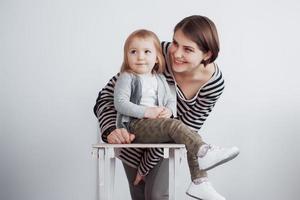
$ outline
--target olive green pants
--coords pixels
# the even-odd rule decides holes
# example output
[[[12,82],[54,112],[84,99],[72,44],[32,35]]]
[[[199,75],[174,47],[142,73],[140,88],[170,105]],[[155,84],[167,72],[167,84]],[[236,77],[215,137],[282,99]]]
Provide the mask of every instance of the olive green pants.
[[[178,120],[174,119],[166,118],[159,118],[157,119],[135,119],[130,122],[128,127],[129,131],[135,135],[134,143],[171,143],[184,144],[187,150],[187,158],[188,164],[190,171],[192,181],[193,180],[207,176],[206,171],[200,170],[198,162],[198,157],[197,155],[201,146],[205,144],[199,134],[193,131],[182,122]]]

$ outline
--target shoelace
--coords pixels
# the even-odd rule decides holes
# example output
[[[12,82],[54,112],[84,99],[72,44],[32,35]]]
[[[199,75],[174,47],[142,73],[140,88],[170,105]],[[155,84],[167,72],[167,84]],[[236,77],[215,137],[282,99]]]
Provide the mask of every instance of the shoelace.
[[[209,147],[208,151],[222,150],[224,148],[222,148],[218,146],[215,146],[210,144],[208,145]]]

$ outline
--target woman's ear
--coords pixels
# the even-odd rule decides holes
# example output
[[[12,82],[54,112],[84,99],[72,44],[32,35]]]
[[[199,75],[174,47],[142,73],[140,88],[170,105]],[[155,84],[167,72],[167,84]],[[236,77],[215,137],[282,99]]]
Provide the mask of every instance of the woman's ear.
[[[208,52],[204,54],[204,58],[202,58],[206,61],[211,58],[212,54],[211,50],[210,52],[209,50]]]

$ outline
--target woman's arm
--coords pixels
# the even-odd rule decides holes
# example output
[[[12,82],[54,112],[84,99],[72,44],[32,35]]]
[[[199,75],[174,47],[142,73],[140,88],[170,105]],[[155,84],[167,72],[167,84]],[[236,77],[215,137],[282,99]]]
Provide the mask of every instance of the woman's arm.
[[[100,91],[94,107],[94,113],[99,121],[100,131],[102,135],[102,140],[107,143],[113,143],[117,144],[124,143],[131,143],[134,138],[134,135],[129,133],[126,129],[117,129],[116,126],[116,117],[117,113],[115,109],[113,101],[114,97],[113,95],[114,91],[115,84],[119,75],[119,73],[112,78],[110,80],[106,86]]]
[[[110,79],[106,86],[100,91],[93,110],[98,120],[102,139],[104,142],[108,142],[107,137],[110,133],[116,129],[116,120],[117,112],[115,108],[114,107],[114,98],[113,93],[114,95],[114,89],[116,81],[119,76],[119,74],[116,75]]]
[[[149,149],[145,149],[143,156],[141,158],[140,164],[138,167],[138,173],[142,176],[146,176],[152,169],[161,159],[163,156],[163,152],[164,152],[163,148],[147,148]]]
[[[114,90],[116,82],[120,74],[118,74],[111,78],[105,87],[100,91],[94,107],[94,113],[98,119],[100,128],[100,132],[102,133],[102,139],[104,142],[108,142],[108,136],[115,135],[119,135],[115,137],[117,138],[121,137],[121,135],[125,135],[125,131],[128,135],[128,132],[124,129],[116,129],[116,120],[117,112],[114,106]],[[159,158],[163,156],[163,150],[158,148],[154,148],[156,149],[147,150],[142,158],[139,166],[142,170],[143,174],[147,174],[158,162],[158,158],[152,156],[160,157]],[[148,157],[148,154],[152,155]]]

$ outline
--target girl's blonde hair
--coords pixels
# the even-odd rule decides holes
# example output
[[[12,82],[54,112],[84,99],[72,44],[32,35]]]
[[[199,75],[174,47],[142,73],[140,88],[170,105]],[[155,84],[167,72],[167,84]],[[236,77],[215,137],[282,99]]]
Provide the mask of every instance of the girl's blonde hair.
[[[129,49],[129,46],[133,39],[136,38],[143,39],[147,39],[151,38],[153,41],[154,46],[156,50],[157,56],[157,61],[158,61],[155,65],[152,70],[152,73],[156,72],[157,73],[161,73],[164,71],[165,67],[165,61],[162,53],[162,49],[160,43],[160,41],[156,35],[156,34],[151,31],[144,29],[139,29],[130,34],[126,40],[124,46],[124,56],[123,61],[120,72],[128,71],[126,72],[132,72],[132,71],[128,63],[127,53]]]

